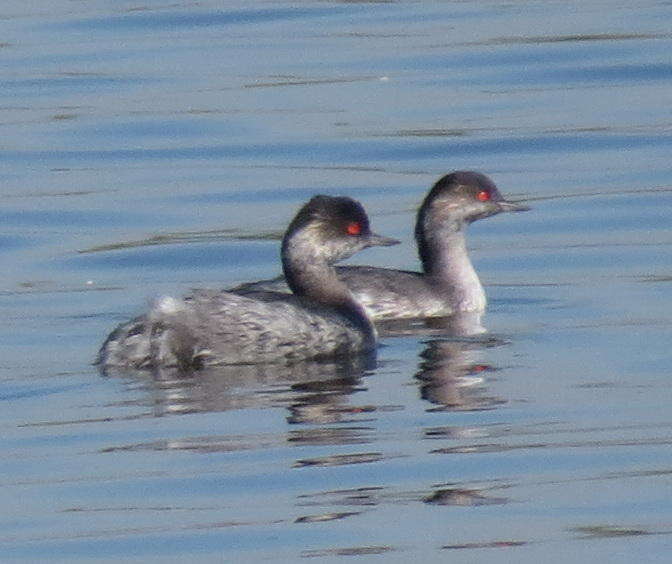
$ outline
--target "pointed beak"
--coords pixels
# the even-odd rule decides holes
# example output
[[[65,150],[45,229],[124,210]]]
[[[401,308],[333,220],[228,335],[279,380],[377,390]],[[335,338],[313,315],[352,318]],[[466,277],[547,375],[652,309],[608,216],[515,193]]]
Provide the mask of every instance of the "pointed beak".
[[[528,211],[531,209],[529,206],[522,204],[503,200],[496,202],[502,212],[519,212]]]
[[[382,236],[372,232],[367,239],[368,246],[391,246],[395,245],[400,244],[400,241],[395,239]]]

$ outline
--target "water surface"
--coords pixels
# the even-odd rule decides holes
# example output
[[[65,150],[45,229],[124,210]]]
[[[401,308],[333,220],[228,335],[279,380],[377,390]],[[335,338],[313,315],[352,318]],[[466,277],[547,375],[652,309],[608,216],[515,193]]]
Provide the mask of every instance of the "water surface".
[[[0,91],[0,255],[6,268],[0,285],[2,434],[0,548],[3,561],[329,561],[349,560],[494,562],[667,561],[672,546],[670,381],[672,218],[670,10],[668,3],[574,2],[393,2],[213,3],[52,2],[42,7],[11,1],[3,4],[3,87]],[[405,240],[400,248],[368,250],[350,261],[417,269],[411,234],[415,208],[439,175],[454,169],[479,169],[492,177],[508,197],[529,200],[534,211],[487,219],[471,226],[469,246],[490,298],[484,336],[459,340],[436,331],[385,338],[376,361],[297,366],[289,371],[259,367],[212,371],[182,380],[131,375],[102,377],[91,364],[99,345],[114,325],[139,313],[155,295],[184,292],[195,286],[224,287],[278,273],[278,236],[301,203],[317,192],[355,196],[367,207],[376,231]]]

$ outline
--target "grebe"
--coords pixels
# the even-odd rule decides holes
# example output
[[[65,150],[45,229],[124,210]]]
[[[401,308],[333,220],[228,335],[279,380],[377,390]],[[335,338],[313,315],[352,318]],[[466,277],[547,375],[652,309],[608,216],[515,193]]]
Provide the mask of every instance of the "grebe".
[[[374,321],[394,319],[444,317],[464,312],[483,312],[487,302],[485,292],[468,255],[465,236],[467,226],[474,221],[505,212],[527,211],[529,207],[505,200],[492,180],[483,174],[471,171],[457,171],[441,177],[426,196],[417,214],[415,234],[423,272],[414,272],[367,266],[340,266],[335,270]],[[260,291],[288,291],[282,277],[271,280],[244,284],[229,290],[238,294],[251,296]]]
[[[223,291],[196,290],[182,299],[167,297],[159,299],[148,313],[118,327],[111,333],[100,349],[97,361],[103,368],[158,368],[175,367],[185,370],[211,365],[289,362],[305,359],[330,357],[372,350],[376,343],[376,332],[364,309],[336,274],[333,263],[367,247],[395,245],[400,242],[371,232],[367,215],[359,203],[347,197],[315,196],[301,208],[290,224],[283,238],[281,255],[284,274],[294,295],[261,293],[251,298]]]

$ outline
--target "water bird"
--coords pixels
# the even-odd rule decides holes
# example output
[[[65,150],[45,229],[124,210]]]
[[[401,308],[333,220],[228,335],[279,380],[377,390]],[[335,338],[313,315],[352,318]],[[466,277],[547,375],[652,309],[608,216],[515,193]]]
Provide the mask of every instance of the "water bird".
[[[181,370],[217,365],[281,363],[333,357],[372,350],[376,346],[377,333],[365,310],[337,275],[333,264],[367,247],[399,244],[397,240],[377,235],[371,231],[368,218],[361,204],[350,198],[319,195],[314,197],[299,210],[284,234],[281,250],[283,272],[293,294],[263,292],[250,297],[219,290],[195,290],[183,298],[163,297],[155,302],[148,313],[119,326],[107,338],[98,352],[97,362],[102,368],[143,369],[176,367]]]
[[[422,272],[399,270],[369,266],[339,266],[336,270],[339,277],[348,287],[374,321],[401,319],[443,317],[469,312],[483,312],[487,303],[486,294],[469,257],[466,242],[466,229],[472,222],[504,212],[517,212],[530,210],[527,206],[504,199],[494,182],[484,174],[472,171],[455,171],[440,178],[427,194],[418,211],[415,229],[415,236],[422,267]],[[229,290],[238,294],[251,296],[260,291],[288,291],[283,277],[274,279],[243,284]]]

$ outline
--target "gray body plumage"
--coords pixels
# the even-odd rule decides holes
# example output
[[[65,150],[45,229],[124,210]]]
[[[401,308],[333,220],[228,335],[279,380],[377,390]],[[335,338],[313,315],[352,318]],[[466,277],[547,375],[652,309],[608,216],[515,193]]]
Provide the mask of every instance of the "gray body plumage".
[[[205,366],[268,363],[289,363],[304,359],[317,359],[370,351],[376,345],[376,332],[364,310],[335,274],[332,263],[369,246],[395,244],[399,242],[379,236],[370,231],[366,215],[359,204],[348,198],[317,196],[302,208],[289,226],[282,245],[283,268],[295,294],[261,293],[248,297],[217,290],[196,290],[181,299],[166,297],[157,300],[148,313],[118,327],[111,333],[100,349],[97,361],[104,369],[114,367],[146,369],[172,367],[188,370]]]
[[[197,367],[221,364],[283,363],[301,359],[337,356],[370,349],[375,345],[375,334],[366,333],[333,310],[290,295],[272,294],[251,298],[220,291],[199,290],[181,299],[165,298],[158,300],[147,314],[118,327],[102,347],[99,363],[113,366],[126,365],[136,368],[149,368],[157,366]]]
[[[450,294],[450,289],[435,285],[420,272],[406,271],[367,266],[350,265],[336,267],[338,277],[347,285],[357,301],[362,304],[370,318],[377,321],[394,319],[450,316],[458,311],[482,311],[485,306],[485,294],[479,281],[478,286],[472,289],[471,296],[479,299],[474,301],[468,306],[464,304],[457,304]],[[261,292],[291,292],[282,276],[274,279],[239,285],[229,291],[240,295],[253,297]]]
[[[347,285],[357,301],[362,304],[370,318],[376,321],[400,319],[444,317],[466,312],[483,312],[488,302],[483,287],[469,257],[466,245],[466,230],[470,222],[506,211],[525,211],[527,207],[504,200],[493,182],[483,174],[468,171],[451,173],[439,179],[423,201],[417,216],[415,233],[423,269],[422,273],[365,266],[341,266],[336,268],[338,277]],[[288,288],[283,278],[279,277],[271,280],[243,284],[229,290],[240,295],[253,296],[260,291],[288,292]]]

